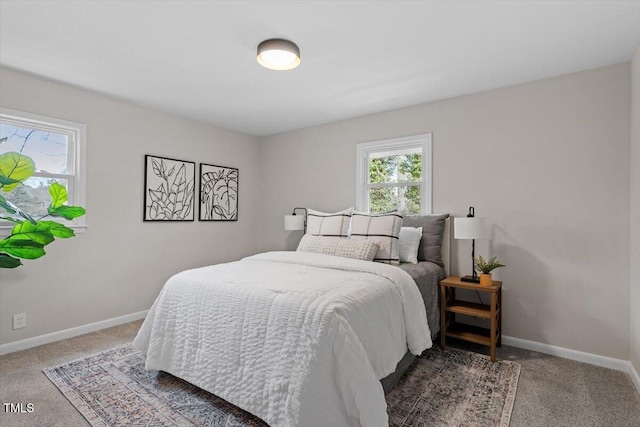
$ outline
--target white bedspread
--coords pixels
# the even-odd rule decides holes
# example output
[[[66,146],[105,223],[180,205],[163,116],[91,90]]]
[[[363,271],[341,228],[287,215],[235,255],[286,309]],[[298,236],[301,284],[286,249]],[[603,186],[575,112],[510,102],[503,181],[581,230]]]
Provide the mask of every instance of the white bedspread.
[[[169,279],[148,314],[134,342],[135,347],[146,354],[146,368],[168,372],[216,395],[260,417],[271,426],[331,427],[350,426],[388,426],[386,404],[380,379],[392,373],[407,349],[417,355],[432,345],[423,302],[419,290],[409,275],[397,267],[383,264],[302,252],[270,252],[246,258],[240,261],[184,271]]]

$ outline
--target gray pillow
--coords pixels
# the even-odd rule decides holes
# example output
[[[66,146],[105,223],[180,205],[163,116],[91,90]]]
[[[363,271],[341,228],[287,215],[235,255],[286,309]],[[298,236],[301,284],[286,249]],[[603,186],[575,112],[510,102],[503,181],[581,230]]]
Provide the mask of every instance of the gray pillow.
[[[445,219],[449,218],[449,214],[443,214],[439,215],[405,216],[403,226],[410,227],[423,227],[423,234],[418,252],[418,261],[429,261],[444,267],[441,252],[445,223]]]

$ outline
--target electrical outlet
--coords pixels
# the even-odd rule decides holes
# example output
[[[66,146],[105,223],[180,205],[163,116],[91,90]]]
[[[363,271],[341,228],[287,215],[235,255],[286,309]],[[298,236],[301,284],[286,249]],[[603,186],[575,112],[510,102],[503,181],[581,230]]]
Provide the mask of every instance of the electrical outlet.
[[[27,327],[26,326],[26,313],[19,313],[21,314],[17,314],[13,315],[13,330],[23,328]]]

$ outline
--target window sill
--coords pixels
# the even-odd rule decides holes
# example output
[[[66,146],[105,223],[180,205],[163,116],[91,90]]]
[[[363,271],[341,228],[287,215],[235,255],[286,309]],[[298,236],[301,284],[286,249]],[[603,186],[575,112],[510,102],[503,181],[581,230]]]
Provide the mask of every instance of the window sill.
[[[0,238],[8,237],[11,233],[11,231],[15,224],[8,223],[4,221],[0,224]],[[64,224],[69,228],[73,229],[76,234],[83,234],[89,226],[85,224],[73,224],[75,225]]]

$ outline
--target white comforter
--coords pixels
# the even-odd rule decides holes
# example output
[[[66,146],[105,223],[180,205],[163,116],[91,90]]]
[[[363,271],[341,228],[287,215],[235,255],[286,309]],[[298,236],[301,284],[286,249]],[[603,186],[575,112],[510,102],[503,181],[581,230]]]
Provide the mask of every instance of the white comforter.
[[[417,355],[432,345],[423,301],[416,285],[407,273],[394,266],[317,254],[297,252],[270,252],[246,258],[240,261],[184,271],[168,280],[146,318],[134,342],[135,347],[146,354],[146,368],[168,372],[216,395],[260,417],[271,426],[335,427],[344,426],[388,426],[386,404],[380,379],[392,373],[407,349]]]

